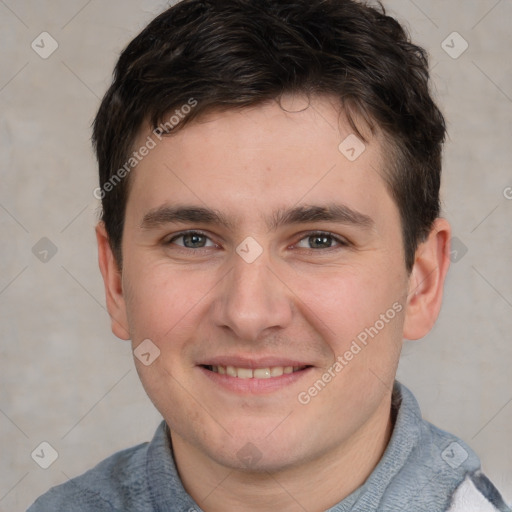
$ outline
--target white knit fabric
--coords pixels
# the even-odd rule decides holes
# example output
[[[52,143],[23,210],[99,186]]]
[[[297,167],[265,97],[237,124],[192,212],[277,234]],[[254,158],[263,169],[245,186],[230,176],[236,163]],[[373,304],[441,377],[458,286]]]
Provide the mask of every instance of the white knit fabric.
[[[467,477],[457,489],[453,497],[453,501],[451,506],[447,512],[496,512],[497,510],[479,491],[472,482],[470,478]]]

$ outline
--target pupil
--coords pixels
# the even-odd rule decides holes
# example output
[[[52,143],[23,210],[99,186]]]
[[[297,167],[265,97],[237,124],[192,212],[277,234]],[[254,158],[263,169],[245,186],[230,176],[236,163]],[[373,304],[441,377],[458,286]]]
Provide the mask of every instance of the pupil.
[[[327,236],[314,236],[313,239],[313,246],[315,247],[322,246],[322,244],[325,245],[329,246],[329,237]]]
[[[196,244],[199,244],[199,246],[203,246],[199,243],[201,242],[202,235],[193,234],[189,234],[184,237],[185,245],[189,245],[186,243],[189,242],[193,245],[196,246]]]

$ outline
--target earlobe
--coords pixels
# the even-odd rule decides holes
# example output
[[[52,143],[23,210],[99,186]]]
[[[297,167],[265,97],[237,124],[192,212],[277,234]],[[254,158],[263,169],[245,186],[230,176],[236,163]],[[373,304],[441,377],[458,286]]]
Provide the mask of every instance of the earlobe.
[[[448,220],[437,218],[426,241],[420,244],[416,252],[414,265],[410,276],[403,336],[407,339],[414,340],[424,337],[432,328],[438,317],[441,306],[445,279],[449,266],[449,250],[451,230]]]
[[[96,227],[96,233],[98,248],[98,260],[100,269],[104,283],[107,309],[110,315],[112,332],[119,338],[125,340],[130,340],[126,311],[126,306],[123,294],[122,283],[122,275],[111,249],[108,236],[103,222],[99,222]]]

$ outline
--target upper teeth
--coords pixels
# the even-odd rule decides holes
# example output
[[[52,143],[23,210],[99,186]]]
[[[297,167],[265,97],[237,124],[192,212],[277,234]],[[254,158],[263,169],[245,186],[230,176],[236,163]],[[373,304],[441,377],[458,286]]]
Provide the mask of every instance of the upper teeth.
[[[290,374],[305,367],[282,366],[259,368],[254,369],[229,366],[210,366],[211,371],[221,374],[244,379],[254,378],[261,379],[267,379],[273,377],[278,377],[284,374]]]

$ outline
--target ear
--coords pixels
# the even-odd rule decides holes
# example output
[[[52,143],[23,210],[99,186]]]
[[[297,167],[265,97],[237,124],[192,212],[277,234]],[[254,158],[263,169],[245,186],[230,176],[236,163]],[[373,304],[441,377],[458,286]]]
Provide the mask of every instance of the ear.
[[[425,336],[432,328],[439,315],[442,301],[444,283],[450,262],[449,258],[451,230],[448,220],[437,218],[426,241],[420,244],[416,251],[414,265],[410,275],[403,337],[410,340],[416,340]]]
[[[122,274],[118,266],[109,243],[109,239],[103,222],[99,222],[96,228],[96,234],[98,246],[98,258],[100,270],[104,281],[107,308],[111,319],[111,328],[113,333],[119,338],[125,340],[129,340],[130,338],[126,312],[126,307],[122,287]]]

